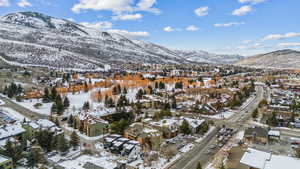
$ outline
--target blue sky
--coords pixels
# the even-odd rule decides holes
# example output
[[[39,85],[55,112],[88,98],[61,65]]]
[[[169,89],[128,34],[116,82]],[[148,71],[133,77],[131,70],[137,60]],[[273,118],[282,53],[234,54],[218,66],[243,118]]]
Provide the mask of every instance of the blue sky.
[[[0,15],[4,15],[10,13],[20,11],[29,11],[40,12],[55,17],[68,19],[84,25],[111,32],[120,33],[128,37],[141,39],[159,44],[174,49],[197,49],[217,53],[251,55],[285,48],[300,49],[300,24],[299,20],[300,16],[300,0],[0,0]]]

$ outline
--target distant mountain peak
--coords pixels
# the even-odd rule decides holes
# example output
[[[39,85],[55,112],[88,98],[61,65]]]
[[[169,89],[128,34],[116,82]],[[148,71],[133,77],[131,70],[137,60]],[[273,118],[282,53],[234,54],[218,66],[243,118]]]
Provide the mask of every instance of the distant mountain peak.
[[[238,65],[255,67],[264,68],[273,68],[292,69],[300,69],[300,52],[295,50],[287,49],[283,49],[285,50],[279,50],[271,52],[265,54],[261,54],[249,57],[246,58],[241,60],[236,63]]]
[[[49,16],[41,13],[33,12],[16,12],[18,13],[14,13],[8,14],[2,17],[1,18],[0,20],[5,23],[19,25],[32,28],[39,29],[51,29],[63,32],[63,33],[86,34],[88,33],[81,28],[82,26],[76,23],[69,21],[65,19],[61,19]]]

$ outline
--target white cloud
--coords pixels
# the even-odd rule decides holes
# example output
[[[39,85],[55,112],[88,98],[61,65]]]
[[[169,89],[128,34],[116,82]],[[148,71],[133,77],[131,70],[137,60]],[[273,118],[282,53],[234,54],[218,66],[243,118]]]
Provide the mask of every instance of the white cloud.
[[[194,25],[191,25],[185,28],[187,29],[185,30],[190,31],[196,31],[200,29],[198,27]]]
[[[127,30],[111,29],[106,31],[110,33],[115,33],[120,34],[129,38],[138,39],[146,38],[150,36],[150,34],[149,33],[145,31],[131,32],[127,31]]]
[[[88,10],[86,9],[97,10],[102,10],[121,11],[125,11],[132,10],[131,3],[132,5],[132,0],[100,0],[102,1],[96,0],[80,0],[80,2],[79,3],[74,5],[72,9],[72,11],[78,13],[82,10]]]
[[[29,7],[33,5],[27,0],[20,0],[17,4],[19,7],[23,7],[24,8],[25,7]]]
[[[246,23],[242,22],[230,22],[228,23],[223,23],[219,24],[221,23],[217,24],[214,24],[215,27],[228,27],[241,25]]]
[[[117,15],[112,17],[113,20],[137,20],[142,18],[144,16],[138,13],[136,14],[123,14]]]
[[[80,13],[83,10],[97,10],[95,11],[106,10],[111,11],[115,13],[119,14],[123,12],[131,12],[142,11],[146,11],[154,13],[160,13],[160,10],[156,8],[152,8],[156,2],[156,0],[141,0],[137,3],[134,3],[137,1],[131,0],[80,0],[80,2],[74,5],[71,10],[76,13]]]
[[[239,8],[240,9],[235,9],[232,13],[232,15],[239,16],[245,15],[252,11],[252,7],[248,5],[246,5]]]
[[[163,29],[165,32],[171,32],[176,31],[170,26],[168,26]]]
[[[194,10],[196,11],[194,11],[197,16],[204,16],[208,15],[208,10],[210,9],[206,6],[203,6],[205,7],[201,7]]]
[[[1,6],[6,7],[10,6],[10,4],[9,0],[0,0],[0,8]]]
[[[290,42],[292,43],[280,43],[279,42],[278,47],[300,47],[300,43],[294,42]]]
[[[245,40],[241,43],[248,44],[252,42],[252,40]]]
[[[151,8],[155,5],[153,4],[156,4],[156,0],[141,0],[137,5],[138,8],[137,11],[145,11],[152,12],[158,14],[160,13],[160,10],[156,8]]]
[[[256,4],[261,3],[266,1],[268,0],[239,0],[240,3],[247,3]]]
[[[300,35],[300,33],[290,32],[291,33],[281,34],[271,34],[264,37],[263,40],[274,40],[285,39],[295,37],[299,37]]]
[[[112,23],[110,22],[105,21],[103,22],[96,22],[94,23],[84,22],[79,23],[84,26],[96,29],[108,29],[112,27]]]
[[[258,49],[266,47],[262,44],[260,43],[255,43],[250,45],[245,46],[247,45],[238,46],[237,49],[242,49],[243,50],[248,49],[252,50],[250,49]]]

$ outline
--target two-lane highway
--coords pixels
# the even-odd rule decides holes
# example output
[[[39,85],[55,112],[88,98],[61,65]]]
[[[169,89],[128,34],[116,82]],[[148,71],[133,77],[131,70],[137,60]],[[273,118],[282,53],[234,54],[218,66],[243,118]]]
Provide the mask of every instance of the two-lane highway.
[[[168,169],[196,169],[196,167],[199,161],[203,165],[207,164],[220,149],[219,147],[215,149],[208,154],[207,151],[209,150],[210,146],[211,145],[215,144],[217,139],[216,135],[217,133],[217,129],[212,132],[200,143],[192,150],[184,155],[180,159],[176,160],[173,164],[165,168]],[[241,126],[243,126],[248,119],[251,118],[251,112],[255,110],[258,107],[259,103],[263,98],[263,94],[264,92],[262,87],[257,87],[256,92],[255,98],[250,101],[241,111],[229,119],[216,122],[217,126],[219,126],[223,124],[232,128],[238,129],[241,130]]]

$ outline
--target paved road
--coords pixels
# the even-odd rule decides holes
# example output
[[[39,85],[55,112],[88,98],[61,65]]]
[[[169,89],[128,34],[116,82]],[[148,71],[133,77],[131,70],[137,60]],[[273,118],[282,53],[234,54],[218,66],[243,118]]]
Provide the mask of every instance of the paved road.
[[[215,128],[207,137],[202,140],[200,144],[196,145],[196,147],[182,157],[170,166],[166,168],[169,169],[191,169],[195,168],[199,161],[203,164],[205,164],[210,158],[212,156],[204,153],[209,149],[208,145],[211,145],[216,142],[216,133],[219,131]],[[216,148],[215,152],[211,152],[214,153],[218,151]]]
[[[216,130],[209,134],[199,145],[198,145],[192,150],[186,154],[181,158],[173,163],[174,164],[170,166],[165,169],[195,169],[199,161],[203,165],[204,165],[221,149],[219,148],[215,149],[212,153],[208,154],[206,153],[209,148],[210,145],[215,144],[217,139],[216,136],[217,130]],[[251,112],[255,110],[258,106],[259,102],[263,99],[263,94],[264,92],[262,87],[258,87],[256,91],[256,95],[254,99],[238,113],[233,117],[226,120],[215,122],[219,126],[223,124],[232,128],[236,128],[240,130],[242,129],[242,127],[249,118],[251,118]]]
[[[4,106],[8,107],[18,112],[28,118],[34,120],[42,118],[47,118],[47,116],[42,115],[32,111],[20,105],[15,103],[9,99],[8,99],[4,97],[0,96],[0,99],[5,102],[5,105]]]

